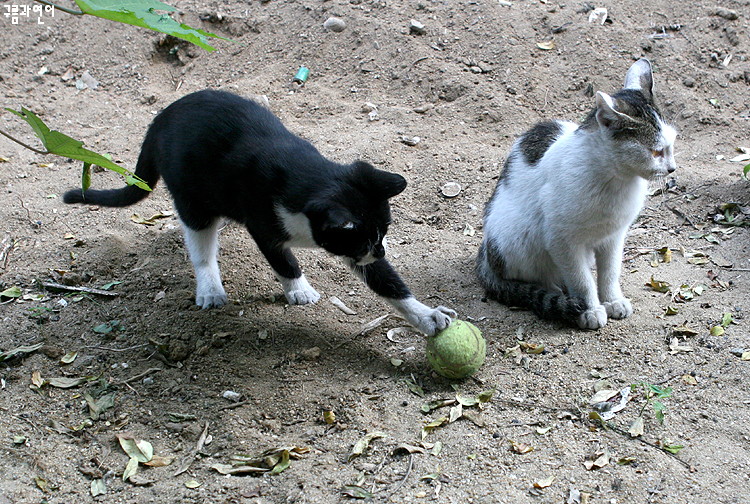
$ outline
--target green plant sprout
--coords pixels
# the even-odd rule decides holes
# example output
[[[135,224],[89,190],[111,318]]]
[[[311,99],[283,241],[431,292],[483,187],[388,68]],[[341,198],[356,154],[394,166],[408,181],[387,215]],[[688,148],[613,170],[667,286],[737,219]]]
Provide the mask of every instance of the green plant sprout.
[[[634,392],[640,387],[642,387],[644,391],[644,397],[646,401],[641,409],[639,413],[639,417],[643,416],[647,407],[651,405],[654,411],[655,416],[659,422],[663,424],[664,422],[666,407],[661,400],[665,399],[670,397],[673,389],[670,387],[661,387],[643,382],[631,385],[631,391]]]

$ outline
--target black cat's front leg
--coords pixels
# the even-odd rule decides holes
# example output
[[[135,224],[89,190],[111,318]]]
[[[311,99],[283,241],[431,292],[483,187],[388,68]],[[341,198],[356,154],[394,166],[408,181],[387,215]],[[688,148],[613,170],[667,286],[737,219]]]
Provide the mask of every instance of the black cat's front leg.
[[[366,265],[358,265],[350,259],[344,259],[350,268],[366,283],[369,288],[382,297],[398,311],[412,325],[426,335],[431,336],[450,325],[452,317],[458,316],[454,310],[441,306],[430,308],[417,300],[386,259],[381,259]]]
[[[285,296],[289,304],[296,305],[301,305],[315,303],[320,299],[320,295],[309,283],[302,272],[296,259],[290,249],[263,245],[258,243],[260,249],[273,269],[277,278],[282,285]]]

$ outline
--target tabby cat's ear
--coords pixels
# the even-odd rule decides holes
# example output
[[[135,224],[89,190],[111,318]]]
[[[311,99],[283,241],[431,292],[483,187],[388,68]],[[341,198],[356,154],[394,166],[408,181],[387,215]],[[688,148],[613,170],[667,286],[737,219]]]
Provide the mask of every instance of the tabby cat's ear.
[[[377,169],[368,163],[362,161],[358,161],[353,164],[353,175],[355,183],[366,193],[375,197],[384,199],[388,199],[399,194],[406,188],[407,182],[401,175]]]
[[[634,122],[634,119],[627,115],[616,110],[616,102],[612,97],[605,93],[601,92],[596,92],[596,120],[601,127],[609,129],[619,129],[630,123]]]
[[[639,90],[645,95],[648,100],[653,100],[654,92],[652,69],[651,63],[645,58],[641,58],[634,63],[629,69],[625,78],[624,88],[627,89]]]

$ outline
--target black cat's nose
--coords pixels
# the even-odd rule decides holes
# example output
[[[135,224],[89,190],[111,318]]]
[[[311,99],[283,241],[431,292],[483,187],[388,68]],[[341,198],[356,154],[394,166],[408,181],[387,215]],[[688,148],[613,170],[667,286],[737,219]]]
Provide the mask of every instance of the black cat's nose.
[[[379,244],[374,247],[372,254],[377,259],[381,259],[386,256],[385,255],[385,249],[382,244]]]
[[[676,164],[670,164],[667,169],[668,173],[673,173],[677,168]]]

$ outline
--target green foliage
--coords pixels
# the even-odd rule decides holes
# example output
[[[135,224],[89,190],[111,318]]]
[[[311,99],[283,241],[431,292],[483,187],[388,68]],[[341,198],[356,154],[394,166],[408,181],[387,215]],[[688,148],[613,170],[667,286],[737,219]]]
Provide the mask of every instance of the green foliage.
[[[135,185],[147,191],[151,190],[145,182],[128,170],[118,165],[102,155],[83,148],[83,143],[55,130],[50,130],[43,121],[32,112],[22,107],[20,112],[9,108],[5,109],[22,118],[31,126],[35,133],[39,137],[48,153],[79,160],[84,162],[83,168],[82,183],[85,189],[90,183],[90,166],[94,164],[116,172],[124,176],[128,185]]]
[[[196,29],[176,21],[167,14],[160,14],[155,11],[175,12],[177,9],[171,6],[155,0],[74,0],[83,13],[114,21],[141,27],[168,34],[195,44],[210,52],[216,49],[207,43],[209,37],[227,40],[227,39],[200,29]]]
[[[745,166],[743,170],[743,174],[744,178],[748,179],[749,178],[748,175],[750,172],[750,164],[749,164]]]
[[[660,387],[658,386],[642,382],[640,383],[631,385],[631,389],[634,393],[639,387],[643,389],[644,395],[646,402],[641,410],[639,416],[642,416],[647,406],[650,404],[654,411],[655,416],[660,423],[664,423],[666,408],[662,400],[670,397],[673,390],[671,387]]]

